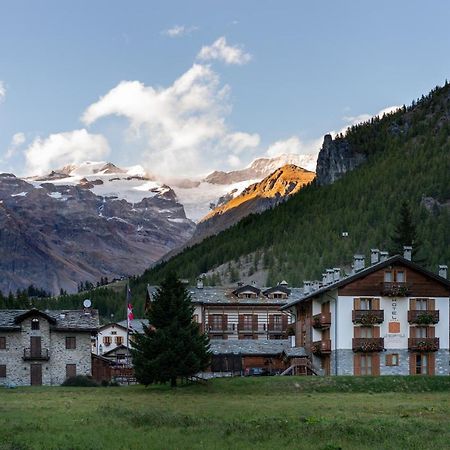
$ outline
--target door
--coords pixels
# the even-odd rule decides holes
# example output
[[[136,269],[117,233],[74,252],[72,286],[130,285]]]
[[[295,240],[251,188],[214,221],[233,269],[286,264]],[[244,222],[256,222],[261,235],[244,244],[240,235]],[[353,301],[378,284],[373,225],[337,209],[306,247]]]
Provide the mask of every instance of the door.
[[[31,351],[30,349],[31,355],[31,357],[37,358],[41,357],[41,337],[36,336],[32,336],[30,339],[30,343]]]
[[[42,365],[40,364],[31,364],[31,372],[30,370],[31,376],[31,385],[33,386],[42,385]]]

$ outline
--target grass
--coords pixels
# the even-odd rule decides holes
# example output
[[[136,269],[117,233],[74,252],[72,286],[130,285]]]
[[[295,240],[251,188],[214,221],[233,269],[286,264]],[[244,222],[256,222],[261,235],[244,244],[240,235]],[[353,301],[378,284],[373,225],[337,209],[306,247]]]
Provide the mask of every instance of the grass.
[[[180,387],[173,390],[165,386],[144,387],[96,388],[55,387],[0,389],[0,449],[10,450],[45,449],[272,449],[284,448],[327,449],[449,449],[450,435],[450,377],[388,377],[370,378],[338,377],[330,378],[268,377],[264,378],[242,378],[214,380],[206,386],[194,385]]]

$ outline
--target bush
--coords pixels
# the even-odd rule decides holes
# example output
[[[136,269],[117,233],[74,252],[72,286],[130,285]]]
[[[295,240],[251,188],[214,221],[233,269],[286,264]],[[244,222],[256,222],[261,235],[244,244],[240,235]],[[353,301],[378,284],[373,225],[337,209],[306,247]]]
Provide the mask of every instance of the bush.
[[[62,386],[67,386],[88,387],[98,387],[99,385],[92,377],[88,376],[80,375],[76,375],[78,376],[71,377],[66,379],[62,384]]]

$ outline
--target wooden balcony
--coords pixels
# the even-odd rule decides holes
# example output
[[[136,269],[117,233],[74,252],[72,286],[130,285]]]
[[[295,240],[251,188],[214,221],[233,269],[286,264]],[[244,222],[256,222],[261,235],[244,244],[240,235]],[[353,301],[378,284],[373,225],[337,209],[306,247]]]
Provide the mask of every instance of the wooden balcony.
[[[379,352],[384,350],[384,338],[353,338],[352,344],[352,348],[354,352],[362,352],[366,353],[373,352]]]
[[[331,353],[331,340],[329,339],[323,339],[325,340],[317,341],[313,342],[312,346],[311,347],[311,352],[316,355],[320,355],[329,354]]]
[[[439,350],[439,338],[408,338],[408,348],[410,351],[421,352],[434,352]]]
[[[385,296],[394,297],[404,297],[409,295],[411,291],[411,285],[404,282],[382,282],[381,294]]]
[[[357,323],[364,325],[370,325],[379,324],[384,321],[384,310],[352,310],[352,322]]]
[[[320,313],[313,316],[312,325],[314,328],[319,329],[325,329],[330,327],[331,325],[331,313]]]
[[[408,310],[408,322],[410,323],[427,325],[430,324],[435,324],[439,322],[439,310]]]
[[[49,350],[47,349],[37,349],[25,348],[24,351],[23,360],[49,360]]]
[[[236,329],[236,325],[230,324],[224,325],[226,324],[214,324],[210,323],[212,324],[206,324],[206,330],[208,333],[215,334],[221,334],[230,332],[234,332]]]
[[[249,324],[238,324],[237,328],[240,333],[250,333],[267,332],[267,329],[266,324],[251,325]]]

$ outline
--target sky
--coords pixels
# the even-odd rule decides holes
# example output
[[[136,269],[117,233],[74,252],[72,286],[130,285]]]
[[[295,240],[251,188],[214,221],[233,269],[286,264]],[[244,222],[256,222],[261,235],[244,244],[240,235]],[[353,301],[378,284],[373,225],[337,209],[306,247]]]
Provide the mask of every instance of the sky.
[[[244,167],[255,158],[283,153],[313,153],[318,152],[325,133],[340,131],[349,125],[412,101],[444,82],[450,73],[450,41],[448,33],[450,3],[446,1],[382,0],[375,2],[348,1],[256,0],[154,1],[82,0],[67,2],[44,0],[39,1],[1,0],[0,5],[0,172],[12,172],[18,175],[43,174],[69,163],[108,160],[120,166],[142,165],[150,172],[165,176],[194,177],[216,169],[227,170]]]

